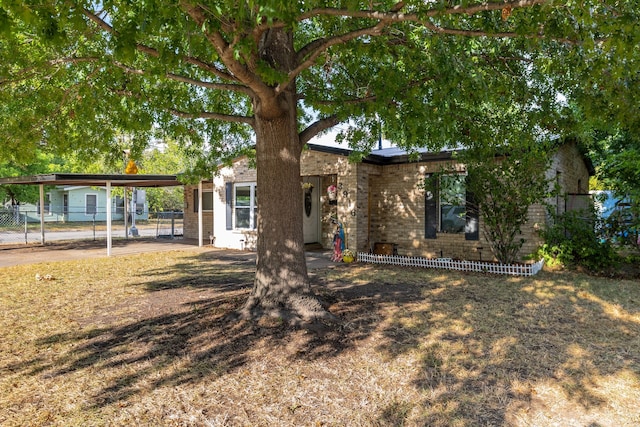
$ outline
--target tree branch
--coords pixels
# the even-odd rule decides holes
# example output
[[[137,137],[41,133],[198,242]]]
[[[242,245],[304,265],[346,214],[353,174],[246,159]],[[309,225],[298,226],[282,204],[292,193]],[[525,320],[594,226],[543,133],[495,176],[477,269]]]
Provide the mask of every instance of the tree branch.
[[[165,77],[172,80],[196,86],[217,90],[226,90],[243,93],[250,97],[253,96],[253,92],[247,87],[243,85],[223,83],[208,82],[172,73],[166,73]],[[142,75],[146,74],[145,70],[137,69],[128,66],[117,61],[113,64],[130,74]]]
[[[340,123],[340,120],[334,115],[319,120],[315,122],[309,126],[300,133],[299,138],[302,145],[306,144],[309,140],[323,131],[329,129],[334,126]]]
[[[235,59],[235,53],[233,49],[222,36],[219,31],[205,31],[205,35],[218,54],[221,60],[234,77],[237,80],[245,84],[259,96],[261,95],[265,97],[272,94],[272,89],[263,82],[245,66]],[[193,5],[184,0],[180,2],[181,8],[201,27],[206,24],[207,18],[205,11],[202,7]]]
[[[512,38],[522,36],[514,32],[506,32],[490,33],[486,31],[470,30],[466,30],[447,28],[438,26],[432,23],[426,22],[421,23],[428,29],[436,33],[442,34],[463,36],[470,37],[478,37],[482,36],[486,37],[505,38]],[[533,38],[537,37],[537,35],[528,35],[527,38]]]
[[[239,123],[243,123],[254,127],[254,119],[251,117],[240,116],[209,112],[191,113],[186,112],[175,109],[171,109],[170,112],[174,115],[181,118],[192,119],[214,119],[229,122]]]
[[[312,52],[318,49],[325,43],[327,39],[323,38],[319,39],[313,41],[305,46],[301,48],[297,55],[298,62],[303,60]],[[399,2],[390,9],[390,12],[394,13],[399,11],[404,5],[404,2]],[[304,19],[300,19],[301,21]]]
[[[76,64],[86,62],[95,62],[100,59],[96,57],[70,57],[68,58],[62,58],[51,60],[44,62],[44,65],[51,66],[71,64]],[[40,66],[33,66],[22,69],[14,75],[17,78],[8,79],[0,79],[0,85],[7,83],[20,81],[21,80],[30,78]]]
[[[372,27],[364,28],[334,37],[326,39],[321,39],[312,47],[316,48],[312,51],[309,49],[305,50],[308,56],[303,62],[299,62],[298,66],[288,74],[287,79],[276,86],[276,93],[282,92],[300,73],[313,65],[318,57],[331,46],[345,43],[365,35],[378,35],[387,24],[385,22],[381,22]]]
[[[514,8],[521,8],[548,3],[550,0],[519,0],[515,1],[497,1],[467,6],[456,6],[444,9],[432,9],[422,14],[400,13],[401,9],[405,6],[405,1],[398,2],[386,12],[382,11],[366,10],[352,11],[336,8],[318,8],[302,14],[298,20],[302,21],[319,16],[328,16],[371,19],[379,22],[374,26],[357,30],[338,36],[326,39],[318,39],[301,48],[297,55],[297,60],[299,64],[293,71],[289,73],[288,78],[277,87],[276,91],[280,92],[304,70],[314,65],[317,58],[324,52],[332,46],[342,44],[364,35],[377,35],[384,27],[396,22],[416,22],[437,33],[466,36],[486,36],[506,38],[518,37],[518,34],[511,32],[492,33],[480,31],[460,30],[440,27],[426,20],[425,17],[434,17],[446,15],[461,14],[472,15],[481,12],[495,10],[501,10],[507,7]]]
[[[250,89],[243,85],[209,82],[184,76],[174,73],[167,73],[166,77],[172,80],[206,88],[220,90],[229,90],[244,93],[249,96],[253,95]],[[233,76],[197,58],[185,56],[180,59],[186,62],[209,72],[222,79],[232,81],[238,81]],[[115,30],[105,21],[94,13],[85,9],[85,15],[102,29],[111,34],[116,34]],[[153,57],[159,57],[159,53],[156,49],[140,44],[136,44],[136,49]],[[118,62],[114,62],[115,65],[127,72],[140,75],[145,74],[145,70],[135,69]]]
[[[431,23],[423,22],[422,25],[434,32],[441,34],[462,36],[467,37],[482,37],[505,38],[510,38],[523,37],[529,39],[542,39],[544,36],[542,27],[540,32],[536,34],[529,34],[525,35],[512,32],[498,32],[494,33],[490,32],[474,30],[466,30],[441,27]],[[553,41],[565,44],[574,45],[580,45],[579,41],[563,38],[553,38]],[[605,39],[595,39],[596,42],[600,42]]]
[[[213,65],[196,58],[188,56],[181,56],[180,59],[186,63],[193,65],[214,75],[224,80],[233,81],[237,81],[234,76],[224,71]],[[113,29],[114,28],[97,15],[88,9],[84,9],[84,15],[107,33],[117,35],[117,32]],[[156,58],[160,56],[159,52],[153,48],[136,42],[136,49],[141,52]]]
[[[244,93],[248,96],[253,96],[253,92],[247,87],[243,85],[235,84],[228,84],[222,83],[208,82],[179,75],[172,73],[167,73],[166,77],[172,80],[181,82],[210,89],[219,90],[226,90]]]
[[[355,105],[362,104],[375,101],[378,97],[376,95],[366,96],[368,97],[346,99],[332,100],[319,100],[315,101],[316,104],[321,105],[327,106],[334,105]],[[303,96],[299,99],[305,99]]]
[[[381,21],[404,22],[423,22],[425,17],[434,17],[448,15],[455,15],[462,14],[471,15],[486,11],[499,10],[509,7],[513,9],[530,7],[539,4],[545,4],[550,2],[550,0],[518,0],[514,1],[496,1],[466,6],[455,6],[443,9],[433,8],[425,12],[419,14],[415,13],[401,13],[400,10],[405,6],[404,2],[399,2],[392,8],[388,11],[363,10],[351,11],[346,9],[336,8],[317,8],[300,15],[298,21],[302,21],[320,16],[330,16],[354,18],[363,18]]]

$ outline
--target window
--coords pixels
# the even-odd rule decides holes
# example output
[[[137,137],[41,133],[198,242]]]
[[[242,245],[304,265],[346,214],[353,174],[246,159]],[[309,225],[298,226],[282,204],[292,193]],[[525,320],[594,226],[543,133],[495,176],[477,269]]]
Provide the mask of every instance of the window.
[[[85,214],[88,215],[95,215],[97,212],[97,195],[95,194],[86,194],[85,197]]]
[[[464,233],[465,240],[479,240],[479,212],[473,194],[468,191],[466,183],[469,176],[462,174],[442,175],[438,174],[427,174],[424,181],[425,197],[425,239],[438,239],[438,233]]]
[[[203,212],[208,211],[213,211],[213,190],[203,190],[202,198]],[[194,189],[194,212],[198,213],[199,205],[199,198],[198,189]]]
[[[440,177],[439,206],[439,231],[449,233],[460,233],[465,231],[466,219],[466,194],[465,175],[443,175]]]
[[[120,196],[116,196],[113,200],[113,201],[115,208],[115,213],[119,215],[124,215],[124,197]]]
[[[51,215],[51,195],[52,194],[48,193],[44,195],[44,214],[47,215]],[[39,200],[36,204],[37,215],[39,216],[41,211],[40,207],[40,203]]]
[[[234,211],[235,229],[255,229],[257,226],[257,188],[255,183],[240,183],[234,185],[234,191],[233,195],[234,205]]]

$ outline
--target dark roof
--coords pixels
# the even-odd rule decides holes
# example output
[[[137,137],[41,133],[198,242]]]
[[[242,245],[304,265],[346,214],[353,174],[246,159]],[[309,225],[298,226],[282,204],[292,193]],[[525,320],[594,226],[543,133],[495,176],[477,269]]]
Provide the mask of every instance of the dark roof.
[[[381,165],[397,164],[408,163],[414,161],[429,161],[449,159],[452,157],[452,153],[457,149],[445,149],[439,152],[434,152],[424,148],[419,148],[415,150],[418,155],[417,159],[411,159],[409,152],[401,148],[394,147],[377,150],[374,150],[361,160],[366,163]],[[349,156],[353,151],[349,149],[311,144],[307,144],[310,150],[338,155],[345,156]]]
[[[373,150],[370,154],[363,158],[362,162],[371,164],[382,165],[392,165],[408,163],[418,161],[423,162],[443,160],[447,160],[452,158],[454,152],[463,150],[462,145],[455,148],[447,147],[438,152],[435,152],[423,147],[416,148],[417,157],[412,157],[408,151],[402,148],[396,147],[391,147],[377,150]],[[338,155],[345,156],[349,156],[353,151],[349,149],[312,144],[307,144],[310,150]],[[595,168],[590,158],[578,146],[583,160],[590,176],[595,175]],[[557,138],[557,146],[567,143],[577,143],[577,141],[570,139],[561,139]]]
[[[0,185],[9,184],[13,184],[32,185],[36,184],[53,185],[73,185],[96,186],[106,186],[108,181],[112,186],[143,187],[164,187],[184,185],[178,181],[176,175],[159,175],[93,174],[58,173],[29,176],[17,177],[0,178]]]

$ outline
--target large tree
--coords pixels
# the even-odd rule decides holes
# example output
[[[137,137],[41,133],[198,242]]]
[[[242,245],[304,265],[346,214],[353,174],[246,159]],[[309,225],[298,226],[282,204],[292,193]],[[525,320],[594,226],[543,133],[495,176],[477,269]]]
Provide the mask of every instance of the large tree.
[[[139,152],[151,133],[160,131],[181,142],[191,152],[217,158],[233,153],[239,143],[255,144],[258,181],[258,253],[255,286],[243,312],[250,317],[267,312],[296,319],[329,318],[310,290],[303,249],[300,174],[301,149],[312,137],[340,123],[346,123],[344,133],[354,147],[366,152],[376,139],[381,122],[387,135],[402,147],[458,145],[509,140],[514,128],[531,132],[560,129],[563,103],[581,88],[579,102],[587,102],[596,91],[608,93],[632,67],[636,53],[638,3],[609,0],[560,1],[548,0],[489,1],[391,0],[201,0],[74,1],[32,0],[3,2],[0,11],[0,136],[2,155],[26,160],[33,147],[40,144],[52,150],[120,154],[118,132],[126,132],[133,150]],[[497,119],[485,112],[502,110],[512,112]]]
[[[0,177],[7,177],[32,175],[48,173],[60,171],[64,166],[65,160],[40,150],[35,150],[29,162],[24,163],[8,159],[3,160],[0,156]],[[37,188],[18,185],[5,185],[0,187],[0,209],[4,204],[11,205],[15,205],[21,203],[36,203],[39,199],[39,192]]]

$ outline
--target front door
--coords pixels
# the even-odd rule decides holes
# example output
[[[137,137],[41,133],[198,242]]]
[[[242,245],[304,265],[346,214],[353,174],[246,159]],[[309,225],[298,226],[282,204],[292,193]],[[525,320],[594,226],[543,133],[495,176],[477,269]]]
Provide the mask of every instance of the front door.
[[[303,225],[304,243],[313,243],[320,242],[320,195],[321,191],[320,186],[320,181],[319,177],[304,177],[303,180]]]

